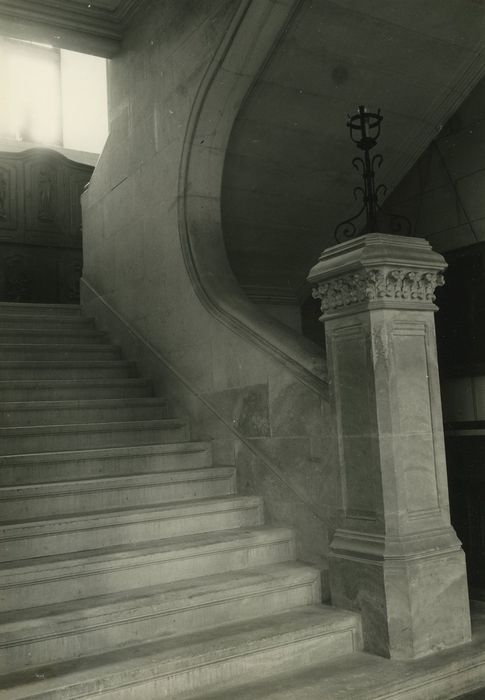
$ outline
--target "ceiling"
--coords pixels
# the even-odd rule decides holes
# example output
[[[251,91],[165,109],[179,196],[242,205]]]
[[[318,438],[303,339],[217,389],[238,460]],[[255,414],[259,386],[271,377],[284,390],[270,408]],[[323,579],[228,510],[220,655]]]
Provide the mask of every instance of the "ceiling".
[[[105,57],[112,57],[119,49],[124,31],[136,11],[144,4],[144,0],[0,0],[0,35],[41,42],[64,48]]]

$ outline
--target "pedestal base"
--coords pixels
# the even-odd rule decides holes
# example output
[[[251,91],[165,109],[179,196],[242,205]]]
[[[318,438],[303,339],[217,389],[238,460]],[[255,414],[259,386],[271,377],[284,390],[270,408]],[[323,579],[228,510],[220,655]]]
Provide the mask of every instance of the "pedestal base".
[[[334,551],[330,563],[330,577],[333,605],[361,612],[364,632],[364,645],[367,651],[395,659],[414,659],[470,641],[471,635],[469,604],[464,554],[458,544],[443,551],[431,551],[412,554],[386,556],[385,551],[378,555],[370,551],[376,547],[376,537],[369,541],[369,548],[361,547],[359,552]],[[387,545],[383,538],[381,542],[384,551]],[[341,548],[342,536],[337,536]]]

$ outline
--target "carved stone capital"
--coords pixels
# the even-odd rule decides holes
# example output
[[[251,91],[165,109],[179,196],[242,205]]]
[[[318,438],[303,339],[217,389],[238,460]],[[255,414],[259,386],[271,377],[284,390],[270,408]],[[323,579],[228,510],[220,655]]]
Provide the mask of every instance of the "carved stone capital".
[[[362,237],[326,250],[315,267],[311,271],[308,279],[313,286],[313,297],[321,300],[321,310],[324,316],[350,312],[359,305],[369,308],[404,306],[434,310],[435,289],[444,284],[443,270],[447,267],[442,256],[434,252],[425,240],[380,234],[369,234]]]
[[[346,274],[317,284],[312,293],[313,297],[321,300],[321,310],[324,314],[331,313],[343,308],[364,303],[382,300],[393,301],[407,301],[433,303],[435,299],[435,288],[444,284],[444,275],[440,272],[425,270],[408,270],[401,268],[378,269],[374,268]]]

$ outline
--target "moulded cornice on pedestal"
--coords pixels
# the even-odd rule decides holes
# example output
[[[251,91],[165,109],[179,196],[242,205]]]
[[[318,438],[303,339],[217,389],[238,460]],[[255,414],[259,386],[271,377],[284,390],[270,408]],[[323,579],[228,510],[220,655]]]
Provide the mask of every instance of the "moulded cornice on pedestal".
[[[314,286],[313,297],[321,300],[322,319],[347,310],[354,312],[357,305],[365,308],[405,308],[434,310],[435,288],[444,284],[443,272],[447,266],[442,256],[434,251],[425,239],[413,238],[376,233],[372,233],[332,247],[323,252],[317,264],[311,270],[307,280]]]

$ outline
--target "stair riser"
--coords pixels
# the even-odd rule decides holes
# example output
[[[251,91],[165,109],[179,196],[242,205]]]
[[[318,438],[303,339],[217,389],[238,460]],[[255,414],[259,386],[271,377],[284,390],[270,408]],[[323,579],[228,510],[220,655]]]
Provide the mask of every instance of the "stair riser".
[[[4,673],[26,667],[66,660],[131,644],[141,643],[151,638],[187,633],[222,624],[288,611],[296,607],[320,603],[319,585],[315,582],[302,584],[292,588],[259,593],[250,597],[244,596],[223,601],[212,601],[195,608],[190,600],[180,603],[179,609],[166,611],[162,600],[138,611],[136,619],[126,619],[130,613],[123,610],[105,615],[100,613],[91,619],[57,624],[45,624],[42,628],[43,638],[37,638],[38,633],[34,628],[30,641],[15,643],[13,638],[8,645],[0,647],[0,672]]]
[[[0,361],[7,360],[34,361],[57,360],[61,361],[78,360],[82,361],[99,360],[103,361],[116,360],[120,360],[120,352],[115,348],[104,349],[104,346],[95,346],[87,348],[83,345],[78,348],[66,344],[65,346],[58,346],[53,349],[47,349],[22,347],[21,349],[10,349],[0,348]]]
[[[92,379],[125,378],[136,377],[137,373],[134,366],[120,365],[114,361],[112,366],[106,366],[98,367],[94,366],[70,367],[59,367],[53,362],[46,367],[40,365],[32,367],[10,367],[0,364],[0,380],[43,380],[52,379],[56,380],[83,379]],[[0,396],[1,400],[7,400],[2,396]]]
[[[149,382],[137,382],[132,384],[109,385],[101,384],[97,386],[93,384],[86,386],[63,387],[47,386],[38,386],[32,385],[28,387],[16,386],[5,388],[0,387],[0,401],[6,402],[10,401],[75,400],[121,398],[141,398],[151,396],[152,392]]]
[[[125,406],[101,408],[81,408],[28,410],[30,409],[0,411],[0,427],[10,427],[36,425],[62,425],[67,424],[108,422],[138,420],[155,420],[167,417],[167,409],[165,405],[154,404],[145,406]]]
[[[113,456],[86,457],[82,459],[55,460],[45,461],[40,457],[37,463],[26,463],[10,460],[12,464],[0,459],[0,486],[4,486],[74,480],[80,477],[84,478],[118,476],[155,472],[179,470],[209,466],[211,462],[211,453],[209,449],[205,450],[169,453],[161,453],[135,455],[123,455],[117,453]]]
[[[202,551],[197,556],[193,554],[170,559],[152,555],[136,559],[136,565],[128,561],[117,564],[113,562],[112,567],[103,569],[93,567],[89,570],[78,565],[61,567],[49,577],[44,577],[42,581],[15,574],[5,577],[0,587],[0,610],[4,611],[20,609],[72,600],[82,597],[88,597],[136,589],[141,586],[149,586],[173,582],[197,576],[202,576],[291,561],[295,559],[295,544],[292,538],[288,537],[255,546],[246,546],[237,543],[233,547],[216,551]]]
[[[114,509],[147,505],[153,505],[195,499],[216,497],[234,494],[234,478],[221,478],[198,481],[189,481],[181,483],[159,485],[155,484],[138,487],[134,485],[129,487],[110,490],[93,491],[83,494],[72,494],[68,492],[54,496],[47,496],[17,499],[13,497],[6,501],[0,500],[0,512],[3,521],[17,520],[25,518],[47,517],[65,514],[87,513],[95,510]]]
[[[208,690],[216,685],[233,682],[235,678],[244,677],[259,680],[294,669],[300,670],[353,652],[352,630],[327,633],[324,629],[310,628],[306,638],[300,633],[291,638],[288,634],[280,644],[277,640],[256,647],[249,644],[238,653],[232,654],[218,660],[207,660],[199,666],[196,659],[190,668],[175,668],[176,663],[155,665],[151,667],[130,667],[116,675],[78,683],[78,685],[36,694],[35,700],[71,700],[100,695],[105,700],[161,700],[165,698],[176,698],[190,692]]]
[[[182,516],[148,521],[126,523],[113,520],[111,526],[97,527],[85,530],[68,531],[60,525],[58,531],[51,534],[40,535],[38,525],[22,527],[22,534],[18,539],[6,541],[0,539],[0,561],[6,561],[86,550],[118,545],[140,542],[241,527],[249,527],[262,524],[262,516],[260,508],[242,508],[242,509]]]
[[[50,451],[56,451],[110,447],[143,445],[164,443],[179,442],[188,438],[186,427],[165,428],[112,430],[90,432],[84,431],[80,433],[75,431],[64,433],[46,432],[41,434],[27,435],[20,435],[16,437],[6,437],[1,440],[2,450],[5,454],[20,454]]]

